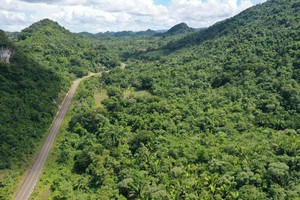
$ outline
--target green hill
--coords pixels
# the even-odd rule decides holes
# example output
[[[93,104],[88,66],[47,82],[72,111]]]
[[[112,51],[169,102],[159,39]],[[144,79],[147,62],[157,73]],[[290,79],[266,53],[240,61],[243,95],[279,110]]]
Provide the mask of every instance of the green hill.
[[[0,50],[9,49],[12,53],[8,63],[0,60],[0,78],[1,82],[0,87],[0,147],[0,169],[16,167],[24,162],[27,163],[29,158],[37,147],[36,143],[40,141],[50,125],[58,106],[59,100],[58,96],[62,89],[66,87],[62,77],[38,64],[34,59],[27,55],[8,40],[3,31],[0,31]]]
[[[185,23],[181,23],[179,24],[178,24],[169,29],[166,33],[162,34],[165,35],[175,35],[179,34],[190,33],[195,31],[195,29],[191,28]]]
[[[77,34],[74,34],[64,28],[57,23],[48,19],[44,19],[21,31],[18,35],[18,41],[17,45],[21,47],[24,51],[33,55],[33,57],[41,63],[53,69],[62,73],[73,74],[80,77],[88,73],[86,71],[91,71],[95,72],[100,70],[104,67],[111,68],[120,65],[117,56],[112,53],[106,48],[100,45],[94,45],[81,39]]]
[[[9,199],[16,188],[16,183],[20,178],[24,172],[24,167],[27,167],[49,127],[69,85],[69,80],[85,75],[89,71],[97,72],[95,71],[106,70],[102,67],[112,68],[119,65],[118,57],[116,56],[103,46],[90,43],[83,40],[51,20],[46,19],[36,23],[16,35],[8,34],[13,42],[17,40],[15,44],[9,40],[3,31],[0,32],[0,114],[0,199]]]
[[[263,4],[260,4],[248,9],[241,13],[233,17],[217,23],[207,29],[201,30],[185,37],[180,40],[170,43],[165,47],[170,50],[179,49],[187,46],[196,45],[200,45],[205,42],[211,40],[223,38],[226,39],[229,37],[235,37],[236,42],[244,40],[259,38],[265,38],[269,36],[272,38],[277,37],[285,37],[282,35],[290,34],[294,34],[299,27],[299,23],[297,23],[299,19],[298,13],[299,9],[298,2],[289,1],[288,5],[285,2],[287,1],[276,1],[272,0],[267,2]]]
[[[51,191],[50,198],[58,198],[149,199],[298,199],[300,180],[299,168],[300,130],[300,66],[299,21],[300,9],[298,0],[270,0],[263,4],[250,8],[236,16],[173,42],[160,49],[148,51],[139,56],[145,60],[133,60],[124,70],[115,69],[99,78],[90,79],[82,85],[76,98],[78,103],[73,112],[68,128],[58,140],[57,162],[52,164],[44,176],[44,182]],[[91,105],[98,105],[97,109]]]

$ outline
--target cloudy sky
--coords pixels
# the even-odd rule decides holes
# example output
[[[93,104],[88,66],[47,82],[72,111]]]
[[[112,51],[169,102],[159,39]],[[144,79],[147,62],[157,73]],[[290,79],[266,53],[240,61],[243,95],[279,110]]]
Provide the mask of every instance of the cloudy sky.
[[[252,6],[267,0],[0,0],[0,29],[7,31],[19,31],[35,22],[45,18],[49,18],[57,22],[73,32],[87,31],[93,33],[111,31],[131,30],[135,31],[144,30],[150,28],[154,30],[167,29],[174,25],[185,21],[189,26],[197,28],[202,27],[206,27],[220,20],[233,16],[245,9]]]

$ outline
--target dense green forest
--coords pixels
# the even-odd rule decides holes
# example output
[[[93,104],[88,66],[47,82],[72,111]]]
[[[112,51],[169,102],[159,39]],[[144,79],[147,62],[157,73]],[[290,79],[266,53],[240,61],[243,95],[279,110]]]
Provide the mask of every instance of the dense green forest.
[[[155,48],[137,51],[126,58],[128,63],[125,69],[116,68],[100,77],[91,78],[83,83],[77,92],[72,112],[66,128],[59,137],[52,155],[57,162],[49,163],[37,188],[51,188],[50,199],[245,199],[299,199],[300,193],[300,74],[300,3],[296,0],[271,0],[263,4],[250,8],[234,17],[215,24],[207,29],[194,32]],[[38,199],[43,190],[34,191],[33,199]],[[139,41],[132,41],[139,48]]]
[[[41,199],[47,197],[51,199],[239,199],[243,200],[284,199],[300,199],[300,5],[298,0],[271,0],[250,8],[233,17],[217,23],[206,29],[196,31],[182,22],[163,34],[155,34],[151,30],[137,33],[125,32],[100,34],[72,33],[51,20],[46,19],[36,23],[17,34],[9,34],[10,40],[0,31],[0,47],[8,47],[13,53],[9,63],[0,60],[0,114],[0,170],[0,199],[9,199],[19,175],[15,171],[32,156],[37,147],[36,142],[41,140],[52,120],[63,95],[71,80],[84,75],[89,71],[93,72],[110,69],[101,76],[89,78],[81,83],[75,96],[71,111],[67,115],[45,168],[30,199]],[[126,63],[126,68],[118,67],[120,60]]]
[[[6,199],[6,195],[12,192],[11,190],[14,186],[11,180],[19,174],[18,168],[29,161],[32,155],[36,150],[38,143],[45,134],[52,121],[58,107],[62,99],[64,91],[68,85],[62,76],[42,66],[31,57],[18,48],[11,42],[7,38],[2,30],[0,30],[0,47],[8,49],[12,52],[9,62],[0,61],[0,126],[0,199]],[[9,169],[13,171],[2,171],[2,169]]]
[[[70,81],[76,78],[86,75],[88,71],[95,72],[112,68],[121,64],[119,58],[112,52],[103,46],[85,41],[75,34],[70,32],[55,22],[47,19],[38,22],[18,33],[0,32],[0,45],[1,51],[8,49],[13,53],[9,63],[0,60],[0,78],[1,82],[0,89],[0,156],[0,199],[7,199],[16,187],[16,182],[20,181],[20,177],[30,162],[39,145],[40,140],[44,137],[67,90],[70,85]]]
[[[88,42],[82,39],[76,34],[72,33],[57,23],[48,19],[44,19],[21,31],[17,36],[17,45],[22,48],[26,52],[32,54],[34,58],[42,64],[48,66],[52,69],[72,78],[87,75],[88,71],[97,72],[107,68],[109,69],[114,67],[120,65],[119,59],[116,55],[103,45]]]
[[[172,27],[164,33],[158,33],[154,34],[152,31],[148,30],[144,32],[143,31],[139,32],[128,32],[106,33],[93,34],[85,33],[79,33],[78,35],[82,38],[90,42],[104,46],[110,49],[122,59],[126,61],[131,58],[136,58],[141,55],[148,51],[152,51],[158,49],[166,45],[172,41],[176,41],[196,31],[193,28],[189,27],[185,23],[181,23]],[[159,59],[158,57],[153,57],[152,60]],[[153,34],[146,34],[150,32]]]
[[[0,48],[10,49],[12,55],[9,63],[0,60],[0,78],[1,82],[0,89],[0,156],[0,199],[7,199],[16,187],[16,183],[30,162],[38,147],[41,140],[47,132],[59,106],[63,99],[72,79],[86,75],[88,71],[95,72],[112,68],[121,64],[119,58],[109,50],[101,45],[97,45],[83,40],[75,34],[70,32],[51,20],[46,19],[36,23],[17,34],[0,32]]]
[[[99,33],[95,35],[109,35],[115,37],[134,37],[134,38],[150,36],[154,36],[157,32],[153,30],[147,29],[149,30],[143,31],[134,32],[132,31],[125,31],[115,32],[111,32]]]
[[[0,61],[0,81],[1,79],[0,92],[1,95],[0,104],[1,113],[0,118],[1,127],[0,144],[0,169],[9,168],[17,162],[26,160],[28,155],[30,155],[34,149],[37,138],[41,138],[47,130],[55,113],[56,108],[60,102],[57,102],[59,93],[64,89],[66,84],[61,76],[41,66],[30,57],[13,45],[6,37],[3,31],[0,31],[0,46],[10,48],[13,53],[9,64],[3,61]]]

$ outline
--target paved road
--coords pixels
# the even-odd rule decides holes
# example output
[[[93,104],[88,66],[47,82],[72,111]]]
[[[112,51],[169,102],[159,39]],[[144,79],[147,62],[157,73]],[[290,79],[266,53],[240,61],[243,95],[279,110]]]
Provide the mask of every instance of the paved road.
[[[23,184],[20,190],[17,195],[16,194],[15,200],[27,200],[32,192],[45,164],[46,159],[50,150],[54,140],[60,128],[62,122],[66,113],[67,112],[73,97],[80,82],[84,79],[92,76],[101,74],[102,73],[98,73],[96,74],[93,73],[91,74],[75,81],[74,80],[74,84],[66,96],[51,127],[47,138],[45,142],[43,147],[34,163]]]

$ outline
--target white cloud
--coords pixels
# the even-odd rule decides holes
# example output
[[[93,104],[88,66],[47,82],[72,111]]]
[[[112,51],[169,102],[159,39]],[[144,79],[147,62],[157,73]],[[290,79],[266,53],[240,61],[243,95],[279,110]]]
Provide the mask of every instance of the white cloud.
[[[234,15],[247,8],[257,3],[260,3],[266,0],[240,0],[239,5],[236,0],[208,0],[204,1],[198,0],[172,0],[169,7],[154,4],[154,0],[86,0],[4,0],[0,5],[0,28],[9,31],[19,31],[23,28],[35,22],[44,18],[49,18],[56,21],[72,31],[77,32],[83,31],[96,32],[102,31],[139,30],[145,30],[149,28],[154,29],[167,29],[176,24],[181,22],[185,22],[189,25],[195,27],[211,26],[215,22]]]
[[[243,10],[253,5],[250,0],[242,0],[239,5],[238,5],[236,0],[209,0],[205,1],[193,0],[173,0],[169,9],[177,12],[170,12],[170,16],[177,21],[185,21],[189,22],[189,25],[195,27],[208,26],[216,22],[225,18],[233,16]]]

